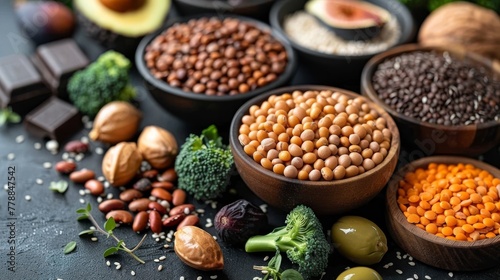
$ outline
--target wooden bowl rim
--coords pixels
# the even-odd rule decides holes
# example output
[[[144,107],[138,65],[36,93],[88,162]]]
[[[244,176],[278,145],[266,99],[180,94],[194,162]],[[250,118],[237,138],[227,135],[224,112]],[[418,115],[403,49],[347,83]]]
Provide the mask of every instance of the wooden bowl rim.
[[[260,95],[249,100],[238,109],[234,116],[230,126],[230,133],[229,138],[231,147],[234,155],[243,160],[246,165],[260,173],[275,180],[283,182],[290,185],[304,185],[310,188],[314,191],[331,189],[332,186],[339,187],[347,187],[351,188],[353,183],[355,183],[363,177],[374,176],[382,169],[386,167],[394,157],[399,157],[400,143],[400,137],[398,128],[392,117],[379,106],[365,97],[354,92],[336,87],[317,85],[294,85],[296,86],[281,87]],[[264,168],[245,153],[238,140],[239,128],[243,116],[247,113],[251,105],[260,104],[266,100],[272,95],[279,95],[292,92],[296,90],[306,91],[309,90],[328,90],[340,92],[351,97],[361,97],[384,118],[387,122],[392,134],[391,145],[386,156],[383,161],[372,169],[364,173],[348,178],[338,180],[326,181],[316,181],[293,179],[275,173]]]
[[[266,4],[276,1],[277,0],[260,0],[244,1],[242,2],[238,5],[230,5],[230,4],[226,2],[221,2],[225,5],[214,7],[214,3],[212,2],[220,2],[220,1],[193,0],[192,0],[174,0],[174,2],[178,2],[193,6],[194,7],[210,9],[221,9],[225,11],[229,8],[238,9],[257,7]]]
[[[435,163],[456,164],[460,163],[467,164],[471,164],[478,168],[485,170],[492,174],[495,177],[500,178],[500,169],[481,161],[470,158],[458,156],[429,156],[411,162],[407,164],[394,173],[390,181],[389,181],[386,193],[387,215],[396,223],[403,228],[411,235],[436,244],[459,249],[463,248],[463,249],[472,247],[479,248],[485,247],[500,242],[500,234],[494,237],[481,240],[471,241],[463,241],[451,240],[431,234],[419,228],[415,225],[409,223],[397,204],[397,191],[400,178],[403,178],[406,173],[417,168],[426,166],[430,163]]]
[[[421,51],[428,51],[448,52],[461,59],[467,59],[477,64],[484,66],[494,74],[497,72],[494,66],[494,61],[483,56],[465,50],[461,48],[451,47],[422,45],[418,44],[404,44],[406,45],[401,45],[376,55],[369,60],[364,67],[361,76],[361,92],[374,102],[380,106],[391,115],[410,123],[420,126],[432,129],[436,129],[444,131],[461,131],[466,132],[489,128],[500,125],[500,120],[497,121],[493,120],[489,122],[465,125],[454,126],[450,126],[428,123],[412,117],[409,117],[396,111],[391,107],[385,104],[380,98],[373,87],[371,79],[378,65],[383,61],[389,58],[397,56],[406,53]]]
[[[136,50],[135,57],[135,62],[137,70],[142,78],[148,83],[160,90],[165,94],[169,94],[186,99],[196,100],[201,101],[222,102],[246,100],[259,95],[282,85],[292,77],[298,65],[296,53],[287,39],[268,24],[257,19],[241,15],[229,13],[227,14],[219,14],[215,13],[204,13],[176,18],[171,19],[159,29],[143,38],[140,42]],[[230,18],[234,18],[247,23],[253,24],[257,28],[269,32],[286,50],[288,62],[283,73],[278,76],[276,80],[268,84],[242,94],[217,96],[196,93],[189,91],[184,91],[179,88],[171,86],[165,81],[155,78],[151,73],[147,67],[143,57],[147,46],[158,36],[175,24],[180,23],[184,23],[192,19],[206,18],[215,17],[221,19]]]

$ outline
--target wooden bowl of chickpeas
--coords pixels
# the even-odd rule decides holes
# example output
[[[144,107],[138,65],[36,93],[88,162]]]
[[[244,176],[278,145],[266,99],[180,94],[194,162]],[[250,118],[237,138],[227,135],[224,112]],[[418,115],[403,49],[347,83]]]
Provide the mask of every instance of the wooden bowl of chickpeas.
[[[389,180],[397,164],[400,148],[400,136],[395,122],[385,111],[364,97],[346,90],[327,86],[305,85],[280,88],[263,94],[248,101],[237,111],[231,123],[229,139],[237,170],[245,183],[255,194],[267,203],[282,210],[288,211],[300,204],[309,206],[318,214],[339,214],[359,207],[367,203],[381,191]]]
[[[452,156],[434,156],[419,159],[411,162],[394,174],[388,186],[386,195],[387,201],[386,219],[389,232],[397,244],[417,260],[432,266],[453,271],[473,271],[485,269],[497,266],[500,261],[500,238],[499,234],[500,222],[500,170],[484,162],[469,158]]]

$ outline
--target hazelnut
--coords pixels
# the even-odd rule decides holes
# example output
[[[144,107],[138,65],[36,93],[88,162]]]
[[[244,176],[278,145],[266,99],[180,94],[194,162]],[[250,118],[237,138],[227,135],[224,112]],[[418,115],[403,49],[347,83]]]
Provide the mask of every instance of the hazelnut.
[[[89,134],[90,138],[95,141],[100,141],[105,143],[114,144],[124,141],[126,141],[133,137],[137,130],[142,116],[141,112],[129,103],[122,101],[112,101],[101,108],[96,116],[94,120],[93,127]]]
[[[121,142],[107,150],[102,162],[102,172],[108,182],[114,186],[120,186],[124,185],[134,178],[134,177],[140,168],[142,160],[142,156],[137,147],[136,143],[132,142]]]
[[[157,126],[146,126],[143,130],[138,139],[138,148],[143,157],[144,160],[148,161],[153,168],[160,169],[168,168],[173,162],[178,153],[178,146],[175,138],[169,131]]]

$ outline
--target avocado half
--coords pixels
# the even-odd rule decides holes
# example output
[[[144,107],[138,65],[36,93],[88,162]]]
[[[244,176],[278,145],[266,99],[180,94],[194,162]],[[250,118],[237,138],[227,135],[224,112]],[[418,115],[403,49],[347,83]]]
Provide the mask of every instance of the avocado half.
[[[317,18],[325,25],[334,31],[340,37],[346,40],[358,40],[356,41],[368,40],[377,36],[385,24],[389,21],[391,16],[388,11],[378,6],[365,1],[347,0],[309,0],[305,6],[305,10]]]
[[[136,10],[125,12],[118,12],[111,9],[102,4],[100,0],[74,0],[73,5],[79,22],[84,29],[87,35],[95,39],[100,43],[107,48],[116,50],[130,58],[133,57],[136,48],[142,38],[160,28],[164,22],[170,10],[171,4],[171,0],[145,0],[143,5]]]

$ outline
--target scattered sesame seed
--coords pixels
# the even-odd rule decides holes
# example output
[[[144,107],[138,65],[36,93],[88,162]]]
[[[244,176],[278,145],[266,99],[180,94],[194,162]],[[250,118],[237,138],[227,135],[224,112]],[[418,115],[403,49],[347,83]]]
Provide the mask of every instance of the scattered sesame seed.
[[[160,239],[164,240],[166,238],[164,237],[166,236],[162,235],[161,234]]]
[[[214,240],[217,240],[217,237],[216,236],[212,236]]]
[[[399,274],[403,274],[403,271],[399,269],[398,269],[395,271]]]
[[[69,158],[69,154],[65,152],[65,153],[62,154],[62,159],[64,160],[68,160]]]
[[[55,140],[50,140],[46,142],[45,147],[47,150],[54,154],[57,153],[59,147],[59,143]]]
[[[96,197],[98,198],[96,199],[98,203],[101,203],[103,200],[103,198],[99,196],[100,197]]]
[[[109,267],[111,263],[110,263],[109,259],[107,262],[106,260],[106,265]]]
[[[412,278],[408,278],[405,280],[415,280]]]
[[[207,228],[209,228],[213,226],[213,224],[211,223],[206,223],[205,226]]]
[[[92,241],[96,242],[97,240],[98,242],[98,238],[96,237],[92,237],[91,240]]]
[[[108,199],[112,199],[113,197],[113,193],[108,193],[106,197]]]
[[[260,277],[254,277],[253,280],[262,280],[262,278]]]
[[[119,266],[116,266],[116,270],[119,270],[121,267],[121,265],[117,265]]]
[[[210,276],[210,279],[217,279],[218,276],[217,275],[214,275]]]
[[[383,268],[388,269],[389,268],[389,264],[388,266],[387,264],[383,266]]]
[[[267,261],[269,258],[269,256],[265,256],[263,260],[263,261]]]
[[[120,265],[120,263],[118,262],[114,262],[115,267],[116,266]]]
[[[407,263],[411,266],[415,266],[415,262],[409,262]]]
[[[205,212],[205,210],[203,209],[196,209],[196,212],[200,214],[206,213]]]
[[[135,271],[131,270],[130,274],[133,276],[137,275],[136,274]]]
[[[419,279],[418,275],[416,274],[414,274],[413,278],[414,276],[414,279]]]
[[[31,196],[30,195],[26,195],[25,198],[26,201],[31,201]]]
[[[78,162],[82,160],[85,156],[83,153],[80,153],[75,156],[75,160]]]
[[[184,276],[182,276],[178,279],[180,280],[184,280]]]
[[[218,202],[215,201],[211,202],[211,207],[212,209],[216,209],[217,207],[217,203]]]
[[[412,258],[414,257],[410,256],[407,258],[411,261],[414,259]]]
[[[96,227],[94,226],[90,226],[89,229],[94,230],[96,230]]]
[[[104,183],[103,183],[105,188],[109,188],[110,187],[110,183],[108,181],[104,181]]]
[[[156,238],[155,240],[156,242],[160,242],[160,238]]]
[[[161,266],[160,264],[157,269],[159,271],[161,271],[163,268],[162,264]]]
[[[154,259],[154,262],[158,262],[157,263],[161,261],[158,259]]]
[[[105,177],[103,176],[99,176],[98,175],[97,180],[101,182],[105,181]]]
[[[161,261],[165,260],[166,258],[166,256],[162,256],[158,259]]]
[[[189,215],[190,213],[190,211],[188,207],[185,207],[183,211],[185,213],[183,214]]]
[[[449,277],[453,277],[453,272],[449,272],[448,275]]]
[[[80,139],[80,141],[86,144],[90,143],[89,142],[89,138],[86,136],[82,136]]]
[[[170,247],[170,245],[168,244],[164,244],[163,248],[164,247],[166,249]]]
[[[85,129],[91,129],[93,127],[93,123],[89,121],[90,122],[85,122],[84,125]]]
[[[82,198],[80,198],[79,201],[81,204],[85,204],[85,200]]]
[[[429,276],[427,275],[426,274],[424,278],[427,279],[433,279]]]
[[[268,205],[266,204],[263,204],[259,205],[260,209],[265,213],[267,213],[267,209]]]
[[[173,240],[169,237],[167,237],[166,240],[167,242],[171,242]]]
[[[96,147],[94,151],[95,151],[96,154],[101,155],[105,152],[104,151],[101,147]]]
[[[149,196],[149,200],[154,201],[158,200],[157,199],[157,197],[153,196]]]
[[[43,184],[43,180],[39,178],[34,181],[39,185],[42,185]]]
[[[159,234],[155,233],[153,233],[152,236],[153,239],[159,237]]]
[[[406,254],[405,254],[403,255],[403,259],[405,259],[409,256]]]
[[[7,159],[10,160],[14,160],[15,158],[15,154],[14,153],[11,153],[7,154]]]
[[[161,200],[159,203],[164,207],[166,208],[170,208],[170,204],[169,202],[165,200]]]
[[[7,191],[9,188],[8,184],[4,184],[3,188],[5,188],[3,189]]]
[[[44,162],[43,165],[44,168],[49,169],[52,167],[52,163],[48,162]]]
[[[202,276],[198,276],[197,279],[198,280],[202,280]]]
[[[79,192],[80,195],[83,196],[86,194],[84,190],[82,189],[80,189]]]
[[[91,193],[89,189],[85,189],[84,192],[86,194],[90,194]]]
[[[346,270],[350,269],[350,267],[348,266],[343,269]]]
[[[40,150],[42,146],[42,144],[38,142],[36,142],[34,143],[34,147],[36,150]]]
[[[19,135],[15,138],[15,142],[17,143],[21,143],[24,142],[25,139],[23,135]]]
[[[397,255],[397,257],[400,261],[402,259],[401,255]]]
[[[237,194],[237,190],[235,188],[231,188],[227,191],[231,194]]]

